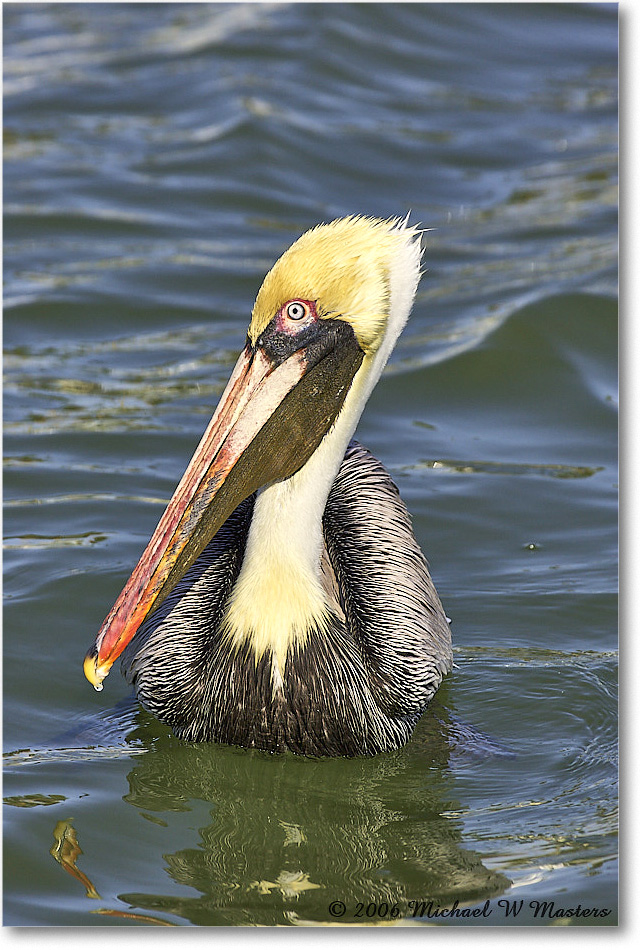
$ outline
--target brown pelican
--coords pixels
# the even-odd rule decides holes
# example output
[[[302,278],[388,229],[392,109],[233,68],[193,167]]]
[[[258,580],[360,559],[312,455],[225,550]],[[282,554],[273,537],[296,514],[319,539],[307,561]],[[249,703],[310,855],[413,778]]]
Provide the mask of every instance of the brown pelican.
[[[85,675],[98,690],[114,662],[136,635],[122,665],[142,704],[180,738],[315,755],[369,755],[403,746],[453,661],[449,625],[397,489],[381,464],[351,437],[368,398],[409,315],[420,275],[420,232],[406,222],[353,216],[315,227],[301,236],[270,269],[256,298],[246,343],[211,421],[152,538],[85,658]]]

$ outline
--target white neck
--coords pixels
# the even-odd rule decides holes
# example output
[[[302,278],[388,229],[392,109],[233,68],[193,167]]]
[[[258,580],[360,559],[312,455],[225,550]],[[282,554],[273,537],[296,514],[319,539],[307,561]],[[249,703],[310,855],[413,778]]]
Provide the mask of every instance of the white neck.
[[[410,312],[419,276],[419,248],[410,242],[390,269],[390,313],[384,337],[376,353],[365,356],[335,423],[307,462],[294,476],[260,490],[256,499],[242,568],[229,604],[225,624],[228,635],[238,643],[249,638],[258,657],[271,647],[276,662],[281,664],[291,643],[304,641],[311,626],[323,626],[329,609],[321,578],[321,559],[323,547],[322,518],[328,495],[363,410]]]
[[[323,548],[322,519],[328,495],[367,397],[358,399],[357,384],[366,381],[368,367],[362,364],[335,424],[307,462],[294,476],[261,489],[257,494],[242,567],[228,609],[226,626],[235,641],[241,641],[249,637],[259,657],[269,647],[283,660],[291,641],[304,639],[312,625],[323,626],[329,609],[319,573]]]

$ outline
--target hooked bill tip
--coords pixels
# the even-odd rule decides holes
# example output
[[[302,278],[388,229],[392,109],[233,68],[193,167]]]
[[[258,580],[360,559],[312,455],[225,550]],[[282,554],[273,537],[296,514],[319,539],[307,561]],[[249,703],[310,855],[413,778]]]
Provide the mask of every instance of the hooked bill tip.
[[[103,691],[103,681],[109,672],[110,666],[103,665],[98,667],[98,658],[93,647],[86,655],[83,666],[84,672],[87,679],[93,686],[96,691]]]

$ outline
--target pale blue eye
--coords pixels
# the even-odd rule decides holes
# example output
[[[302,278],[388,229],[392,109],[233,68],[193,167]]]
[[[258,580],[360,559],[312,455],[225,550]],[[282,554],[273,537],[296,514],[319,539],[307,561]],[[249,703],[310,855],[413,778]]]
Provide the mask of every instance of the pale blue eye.
[[[286,311],[287,315],[290,319],[298,321],[304,318],[307,314],[307,308],[300,302],[296,301],[288,304]]]

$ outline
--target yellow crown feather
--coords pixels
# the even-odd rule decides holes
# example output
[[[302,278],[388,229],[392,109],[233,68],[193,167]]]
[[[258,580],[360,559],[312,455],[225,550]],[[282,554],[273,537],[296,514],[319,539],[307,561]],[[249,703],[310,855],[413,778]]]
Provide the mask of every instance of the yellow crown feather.
[[[351,216],[320,225],[306,232],[285,252],[268,273],[258,293],[252,314],[249,335],[254,344],[282,306],[293,298],[315,301],[319,317],[343,319],[351,324],[362,349],[367,352],[378,347],[386,327],[390,301],[389,275],[392,261],[420,232],[414,227],[406,227],[406,221],[398,218],[386,220],[360,216]]]

